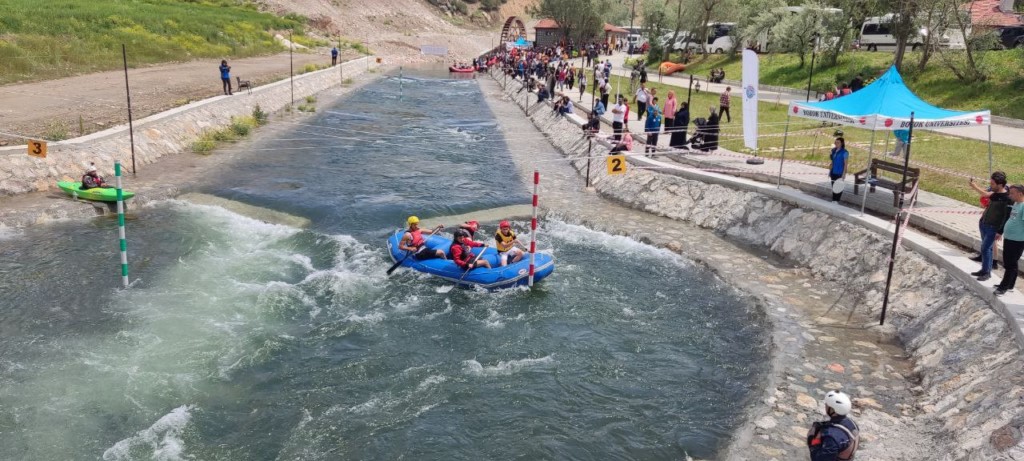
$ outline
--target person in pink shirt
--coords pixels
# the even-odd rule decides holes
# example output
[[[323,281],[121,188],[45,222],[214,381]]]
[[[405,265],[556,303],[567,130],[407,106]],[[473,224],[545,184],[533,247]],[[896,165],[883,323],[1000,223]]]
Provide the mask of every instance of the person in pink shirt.
[[[675,114],[677,107],[676,97],[674,91],[669,90],[667,94],[663,110],[664,116],[664,130],[666,134],[670,134],[674,129],[675,124],[674,121]]]

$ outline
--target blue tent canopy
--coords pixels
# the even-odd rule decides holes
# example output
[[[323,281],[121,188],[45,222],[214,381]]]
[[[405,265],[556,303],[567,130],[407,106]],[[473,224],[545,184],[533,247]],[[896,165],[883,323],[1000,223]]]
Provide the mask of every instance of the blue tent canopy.
[[[511,42],[509,46],[516,48],[527,48],[531,47],[531,43],[526,40],[525,37],[520,36],[515,42]]]
[[[896,130],[909,128],[911,112],[914,114],[914,129],[936,129],[971,126],[983,126],[990,125],[991,119],[990,111],[961,112],[939,108],[925,102],[908,89],[894,65],[877,80],[857,92],[828,101],[820,102],[791,102],[790,107],[791,116],[815,119],[874,130]]]

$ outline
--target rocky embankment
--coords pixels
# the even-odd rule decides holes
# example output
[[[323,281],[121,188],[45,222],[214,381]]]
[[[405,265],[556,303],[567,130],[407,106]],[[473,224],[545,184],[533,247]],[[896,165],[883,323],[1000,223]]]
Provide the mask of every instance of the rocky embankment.
[[[913,396],[889,421],[880,417],[867,438],[880,446],[901,438],[900,429],[918,428],[925,440],[917,440],[908,453],[872,450],[873,443],[865,443],[862,459],[1024,459],[1020,430],[1024,424],[1024,379],[1020,348],[1008,322],[988,303],[923,255],[900,249],[897,260],[885,330],[899,337],[914,369],[895,383],[892,391],[908,391]],[[702,227],[766,249],[806,268],[815,278],[839,284],[858,296],[859,315],[852,315],[842,326],[850,330],[878,330],[877,321],[881,308],[891,237],[807,206],[814,198],[795,200],[766,195],[740,181],[725,185],[637,169],[624,175],[608,176],[600,160],[589,174],[599,194],[633,208]],[[556,115],[545,104],[537,106],[534,98],[529,118],[565,156],[580,159],[572,163],[581,174],[586,167],[587,145],[576,120]],[[752,445],[785,446],[785,440],[773,424],[759,425],[752,421],[755,427],[732,448],[731,457],[746,459]],[[770,388],[761,408],[754,408],[752,415],[780,414],[780,407],[800,407],[801,401],[779,401]],[[518,82],[510,81],[504,91],[520,108],[528,104]],[[790,370],[776,368],[773,372],[776,383],[792,381]],[[609,151],[605,143],[594,143],[593,155],[602,156]],[[834,361],[855,364],[864,357],[836,356]],[[831,333],[840,343],[845,340],[841,327]],[[871,407],[875,400],[861,398],[858,405]],[[777,453],[762,451],[760,459],[770,459]],[[836,352],[845,355],[842,346]]]

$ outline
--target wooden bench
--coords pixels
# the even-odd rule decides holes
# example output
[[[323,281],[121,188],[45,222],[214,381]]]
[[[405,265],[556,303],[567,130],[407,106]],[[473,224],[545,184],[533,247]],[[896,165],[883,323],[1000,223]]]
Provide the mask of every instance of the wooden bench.
[[[898,206],[899,196],[900,181],[881,177],[878,174],[879,170],[902,175],[904,166],[902,164],[890,162],[878,159],[872,159],[869,168],[854,173],[854,195],[859,194],[859,186],[866,183],[870,186],[869,191],[873,193],[877,185],[892,190],[894,195],[893,206]],[[908,193],[912,191],[914,186],[919,179],[920,175],[920,168],[907,168],[906,176],[907,180],[905,187],[904,192]],[[871,175],[866,175],[869,171]]]

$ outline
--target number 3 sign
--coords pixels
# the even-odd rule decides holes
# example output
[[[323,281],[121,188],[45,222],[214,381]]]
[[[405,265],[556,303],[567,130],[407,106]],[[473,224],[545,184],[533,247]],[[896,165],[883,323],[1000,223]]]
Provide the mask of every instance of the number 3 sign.
[[[46,158],[47,150],[47,145],[46,141],[34,140],[28,140],[27,152],[29,156],[41,158]]]

